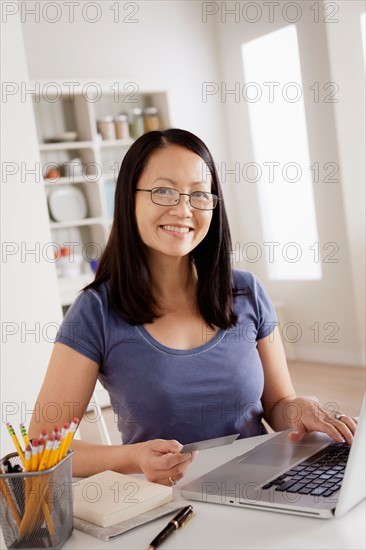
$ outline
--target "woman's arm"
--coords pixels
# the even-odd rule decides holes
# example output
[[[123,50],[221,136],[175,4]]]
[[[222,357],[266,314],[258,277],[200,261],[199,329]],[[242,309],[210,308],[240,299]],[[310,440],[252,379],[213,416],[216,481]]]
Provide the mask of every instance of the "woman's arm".
[[[356,423],[354,419],[346,415],[340,420],[323,408],[316,397],[297,397],[290,378],[283,346],[278,328],[276,327],[272,334],[258,341],[257,346],[263,367],[264,375],[264,391],[262,397],[262,402],[264,410],[264,418],[275,431],[279,431],[292,428],[288,438],[297,441],[301,440],[305,433],[313,431],[325,432],[338,442],[342,442],[343,438],[351,445],[356,427]]]
[[[90,400],[97,380],[99,368],[97,363],[62,343],[55,343],[47,372],[36,403],[29,430],[29,438],[38,437],[42,429],[51,432],[55,424],[63,425],[74,417],[82,418]],[[170,485],[169,477],[176,481],[181,479],[195,456],[189,453],[180,454],[181,444],[176,441],[156,440],[130,445],[99,445],[81,441],[73,440],[71,447],[75,452],[72,459],[74,476],[86,477],[108,469],[123,473],[144,473],[148,480]]]

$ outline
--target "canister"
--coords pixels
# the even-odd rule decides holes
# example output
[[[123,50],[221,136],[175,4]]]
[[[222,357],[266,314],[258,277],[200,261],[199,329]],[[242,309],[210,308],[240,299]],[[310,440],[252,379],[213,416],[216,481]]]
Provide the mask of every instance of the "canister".
[[[128,121],[128,118],[126,114],[121,114],[114,117],[115,131],[117,140],[118,139],[128,139],[130,136]]]
[[[143,116],[141,108],[134,108],[129,111],[129,127],[131,138],[135,139],[139,138],[144,132],[144,123]]]
[[[97,120],[97,124],[98,130],[101,135],[103,140],[112,140],[116,139],[116,137],[115,126],[113,116],[109,115],[108,115],[101,117]]]
[[[160,126],[160,123],[158,115],[158,109],[155,107],[148,107],[144,109],[143,113],[144,127],[144,131],[147,132],[157,130],[159,130]]]

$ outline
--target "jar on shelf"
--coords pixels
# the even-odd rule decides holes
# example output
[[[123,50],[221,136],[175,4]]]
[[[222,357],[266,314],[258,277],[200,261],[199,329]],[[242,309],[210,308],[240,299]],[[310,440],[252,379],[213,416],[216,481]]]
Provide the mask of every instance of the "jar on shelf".
[[[129,127],[128,122],[128,118],[126,114],[121,114],[114,117],[115,131],[117,140],[118,139],[129,139],[130,137]]]
[[[144,132],[144,124],[143,113],[141,108],[134,108],[129,111],[129,127],[131,138],[135,139],[139,138]]]
[[[71,252],[69,247],[63,247],[59,250],[55,250],[55,258],[57,262],[56,268],[57,272],[60,277],[75,277],[79,276],[82,272],[83,257],[81,254],[69,253]]]
[[[101,135],[103,140],[112,140],[116,139],[116,134],[114,120],[113,116],[109,115],[105,115],[107,116],[100,117],[97,121],[97,126],[98,130]]]
[[[154,131],[155,130],[159,130],[160,126],[160,123],[158,113],[158,109],[155,107],[148,107],[143,110],[144,130],[144,132]]]

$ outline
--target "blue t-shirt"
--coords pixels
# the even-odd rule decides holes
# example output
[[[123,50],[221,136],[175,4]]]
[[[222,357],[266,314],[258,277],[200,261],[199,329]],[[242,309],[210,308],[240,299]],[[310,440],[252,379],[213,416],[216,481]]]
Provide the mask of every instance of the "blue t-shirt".
[[[142,325],[128,325],[111,307],[107,283],[101,285],[98,290],[87,290],[80,293],[68,311],[55,339],[99,363],[99,380],[109,394],[112,406],[117,416],[123,443],[134,443],[157,438],[176,439],[183,444],[239,432],[241,437],[249,437],[266,433],[261,421],[263,414],[261,400],[264,384],[263,369],[256,346],[257,341],[269,335],[277,324],[276,315],[268,295],[259,280],[250,272],[234,271],[233,276],[234,287],[245,291],[235,298],[235,310],[239,318],[237,326],[228,330],[219,329],[212,339],[205,341],[205,334],[201,346],[188,350],[172,349],[156,341]]]

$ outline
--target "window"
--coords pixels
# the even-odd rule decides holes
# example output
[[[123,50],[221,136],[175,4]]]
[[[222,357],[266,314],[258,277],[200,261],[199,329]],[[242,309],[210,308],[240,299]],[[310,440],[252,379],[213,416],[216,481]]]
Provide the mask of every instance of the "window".
[[[296,28],[293,24],[242,45],[242,56],[247,95],[247,99],[255,165],[261,171],[256,183],[258,190],[265,249],[273,253],[266,254],[268,274],[269,278],[278,280],[321,279],[322,275],[320,261],[318,256],[319,246],[312,181],[315,168],[311,166],[308,144],[300,61]]]
[[[366,12],[363,12],[361,15],[360,19],[361,29],[362,42],[363,50],[364,62],[366,66],[366,50],[365,37],[366,17]]]

